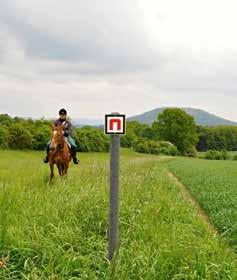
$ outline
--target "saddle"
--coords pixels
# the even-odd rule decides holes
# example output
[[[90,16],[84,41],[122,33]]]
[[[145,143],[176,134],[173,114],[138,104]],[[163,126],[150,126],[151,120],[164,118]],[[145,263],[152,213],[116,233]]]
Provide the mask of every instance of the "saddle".
[[[65,137],[65,140],[70,150],[71,150],[71,146],[69,142],[68,141],[67,137]]]
[[[69,144],[68,140],[66,136],[65,139],[66,143],[69,148],[69,153],[70,151],[71,156],[73,156],[72,149],[70,143]]]

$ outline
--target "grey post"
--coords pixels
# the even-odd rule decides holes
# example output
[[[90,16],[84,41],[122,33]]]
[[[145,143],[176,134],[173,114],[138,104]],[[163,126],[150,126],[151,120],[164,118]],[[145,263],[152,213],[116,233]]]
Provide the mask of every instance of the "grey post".
[[[109,238],[108,259],[112,260],[115,251],[118,245],[119,233],[119,221],[118,223],[119,217],[119,171],[120,149],[120,135],[112,135],[111,137],[110,150],[110,199],[109,222]]]

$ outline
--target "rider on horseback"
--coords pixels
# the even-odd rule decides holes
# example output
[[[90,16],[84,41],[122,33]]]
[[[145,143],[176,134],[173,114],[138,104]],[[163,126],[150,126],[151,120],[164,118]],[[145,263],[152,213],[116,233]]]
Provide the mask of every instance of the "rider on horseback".
[[[72,125],[69,120],[66,119],[67,115],[67,111],[65,109],[61,109],[59,112],[59,114],[60,118],[55,121],[54,124],[56,126],[61,126],[63,123],[64,130],[63,128],[64,136],[65,136],[67,141],[70,145],[71,147],[71,151],[74,164],[78,164],[80,162],[77,158],[76,155],[76,151],[77,147],[75,142],[73,138],[71,137],[72,129]],[[49,156],[48,158],[50,147],[51,142],[50,140],[47,144],[47,155],[44,160],[45,164],[49,162]]]

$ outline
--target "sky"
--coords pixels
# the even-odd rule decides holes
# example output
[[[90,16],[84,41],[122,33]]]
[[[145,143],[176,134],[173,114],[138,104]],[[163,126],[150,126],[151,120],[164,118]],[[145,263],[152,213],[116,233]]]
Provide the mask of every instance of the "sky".
[[[236,33],[237,19],[236,14],[237,2],[233,0],[181,0],[177,1],[165,0],[92,0],[60,0],[0,0],[0,113],[7,113],[11,115],[37,118],[42,117],[51,118],[57,116],[58,110],[62,107],[66,108],[71,118],[103,119],[105,113],[118,112],[131,116],[159,107],[175,106],[200,108],[225,118],[237,121],[237,38]]]

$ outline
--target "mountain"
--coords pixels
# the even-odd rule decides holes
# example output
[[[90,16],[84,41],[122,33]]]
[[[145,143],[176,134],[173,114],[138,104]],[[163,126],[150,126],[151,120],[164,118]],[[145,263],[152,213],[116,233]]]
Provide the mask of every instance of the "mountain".
[[[72,119],[72,124],[77,127],[81,127],[87,125],[93,126],[97,126],[101,125],[101,120],[91,119],[80,119],[74,118],[76,119]]]
[[[205,111],[200,109],[190,108],[179,108],[182,109],[194,117],[196,124],[201,125],[213,126],[222,125],[237,125],[237,122],[232,121],[228,120],[225,119],[209,113]],[[163,108],[158,108],[144,113],[139,115],[128,118],[129,121],[135,120],[141,122],[141,123],[150,124],[156,120],[158,114],[167,108],[168,107],[161,107]]]

